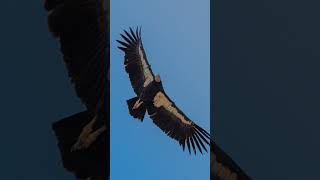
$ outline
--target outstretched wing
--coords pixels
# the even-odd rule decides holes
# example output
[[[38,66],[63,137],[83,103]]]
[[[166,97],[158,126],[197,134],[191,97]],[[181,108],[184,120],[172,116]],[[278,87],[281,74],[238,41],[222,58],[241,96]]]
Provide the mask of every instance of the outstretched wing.
[[[190,154],[192,148],[195,154],[197,147],[201,154],[203,149],[207,152],[206,145],[209,145],[210,140],[210,136],[208,132],[207,132],[192,121],[179,109],[175,105],[168,97],[163,91],[159,91],[154,98],[152,107],[148,108],[148,112],[151,118],[156,125],[170,137],[178,141],[181,146],[185,149],[185,145],[186,143]]]
[[[95,129],[106,125],[107,131],[100,137],[87,149],[71,153],[71,147],[81,133],[80,131],[85,125],[83,119],[76,119],[69,123],[73,126],[72,132],[68,132],[65,137],[75,137],[70,142],[65,140],[59,143],[59,147],[62,157],[63,163],[66,169],[73,172],[79,178],[86,178],[90,177],[93,179],[98,176],[106,177],[109,173],[109,165],[107,164],[109,145],[108,139],[109,127],[108,118],[109,110],[108,106],[109,100],[109,37],[109,19],[108,15],[110,0],[45,0],[45,9],[49,12],[48,19],[49,28],[53,35],[60,40],[61,49],[68,72],[77,94],[88,109],[86,112],[90,112],[90,119],[97,116],[97,123]],[[65,129],[72,127],[67,125],[70,121],[61,120],[61,126]],[[61,144],[62,144],[69,148],[62,148]],[[67,149],[67,154],[64,150]],[[76,131],[78,127],[79,131]]]
[[[210,152],[211,152],[210,156],[211,160],[210,159],[211,175],[211,179],[222,180],[251,180],[251,179],[234,161],[213,142],[211,142],[211,148]]]
[[[106,91],[107,76],[107,71],[109,68],[109,61],[106,60],[109,58],[109,49],[107,46],[109,45],[107,29],[107,18],[103,0],[45,0],[45,7],[48,12],[49,11],[48,21],[50,30],[54,35],[55,37],[59,38],[64,61],[68,70],[69,75],[73,84],[77,94],[89,110],[97,109],[97,106],[102,105],[105,98],[103,97]]]
[[[130,27],[130,33],[124,30],[124,34],[120,34],[124,41],[116,40],[124,47],[117,47],[120,49],[125,52],[125,58],[124,62],[126,71],[129,75],[129,78],[131,82],[131,84],[135,92],[138,96],[140,95],[144,87],[145,87],[154,80],[154,75],[151,69],[149,64],[142,44],[141,33],[141,27],[140,30],[137,28],[135,33]]]

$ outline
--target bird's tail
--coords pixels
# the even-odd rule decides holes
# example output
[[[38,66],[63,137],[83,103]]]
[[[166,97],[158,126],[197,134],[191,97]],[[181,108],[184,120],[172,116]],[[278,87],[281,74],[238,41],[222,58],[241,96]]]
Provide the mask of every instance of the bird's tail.
[[[127,101],[129,111],[130,115],[134,117],[134,118],[141,119],[139,120],[143,121],[145,113],[146,113],[146,106],[144,102],[138,97],[133,97],[135,98],[132,98],[128,100]]]
[[[67,170],[73,172],[77,178],[85,178],[89,177],[94,173],[91,171],[99,171],[106,172],[105,166],[98,163],[106,160],[106,157],[101,157],[105,155],[107,144],[101,137],[98,142],[93,146],[89,148],[78,151],[73,151],[71,150],[73,146],[77,141],[84,127],[92,120],[94,115],[88,111],[84,111],[63,119],[53,124],[52,127],[56,136],[60,152],[63,165]]]

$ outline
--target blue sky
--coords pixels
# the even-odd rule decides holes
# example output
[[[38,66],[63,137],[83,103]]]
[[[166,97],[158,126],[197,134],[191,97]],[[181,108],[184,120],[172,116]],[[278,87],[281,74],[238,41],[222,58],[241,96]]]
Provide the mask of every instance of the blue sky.
[[[126,100],[135,96],[123,65],[123,53],[115,47],[119,46],[115,40],[120,38],[119,33],[131,26],[142,26],[142,38],[148,59],[155,74],[160,74],[166,91],[171,98],[186,114],[190,118],[209,132],[210,122],[210,27],[209,21],[210,17],[209,0],[192,1],[188,0],[178,0],[174,1],[166,0],[159,1],[141,0],[132,1],[126,0],[111,0],[111,8],[111,96],[111,179],[115,179],[160,180],[174,180],[209,179],[209,154],[194,156],[182,151],[178,143],[168,137],[146,117],[143,124],[130,116],[127,109]]]

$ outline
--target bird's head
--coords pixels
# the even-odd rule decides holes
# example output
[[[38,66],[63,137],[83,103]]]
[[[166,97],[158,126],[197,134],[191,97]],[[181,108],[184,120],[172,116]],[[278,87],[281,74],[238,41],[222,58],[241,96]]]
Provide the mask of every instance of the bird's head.
[[[159,74],[155,76],[154,80],[157,87],[161,89],[159,90],[163,90],[162,82]]]
[[[159,74],[158,73],[155,77],[155,81],[159,83],[160,81],[161,83],[161,79]]]

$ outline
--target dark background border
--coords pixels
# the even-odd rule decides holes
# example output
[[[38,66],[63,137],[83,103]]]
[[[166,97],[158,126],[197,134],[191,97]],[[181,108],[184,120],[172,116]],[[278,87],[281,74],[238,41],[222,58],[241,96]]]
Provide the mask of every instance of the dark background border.
[[[316,1],[278,0],[246,0],[242,1],[232,0],[216,0],[211,2],[211,41],[212,75],[211,79],[212,89],[212,116],[211,131],[222,148],[237,161],[244,170],[254,179],[264,180],[275,179],[320,179],[318,171],[320,158],[318,154],[320,150],[319,132],[320,106],[320,69],[320,40],[319,9],[320,3]]]

